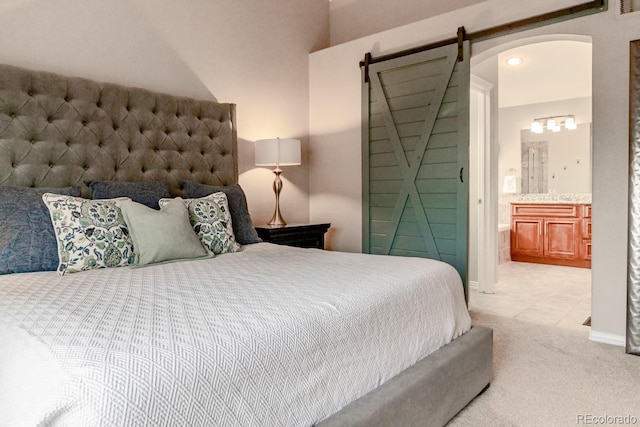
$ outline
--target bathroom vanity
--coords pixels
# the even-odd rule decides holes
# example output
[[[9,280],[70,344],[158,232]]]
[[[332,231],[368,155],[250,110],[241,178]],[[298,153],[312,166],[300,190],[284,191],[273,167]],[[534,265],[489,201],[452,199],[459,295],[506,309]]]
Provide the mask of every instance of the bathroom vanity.
[[[531,262],[587,268],[591,268],[591,202],[590,198],[581,200],[547,200],[543,198],[520,201],[511,203],[511,261]]]

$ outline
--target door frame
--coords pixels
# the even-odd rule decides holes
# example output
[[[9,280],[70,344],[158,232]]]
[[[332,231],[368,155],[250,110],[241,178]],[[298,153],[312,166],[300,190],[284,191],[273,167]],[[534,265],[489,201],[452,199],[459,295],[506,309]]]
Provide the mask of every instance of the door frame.
[[[470,89],[477,92],[479,98],[475,107],[478,114],[477,129],[470,129],[475,133],[478,142],[477,169],[477,189],[478,199],[469,201],[471,210],[475,210],[478,216],[477,243],[477,260],[478,270],[477,283],[473,284],[480,293],[494,293],[494,286],[497,280],[498,253],[497,248],[497,202],[492,204],[493,193],[492,189],[496,188],[498,180],[497,169],[491,167],[494,155],[497,163],[494,134],[494,121],[497,116],[493,110],[496,104],[492,100],[494,89],[493,84],[471,73]]]

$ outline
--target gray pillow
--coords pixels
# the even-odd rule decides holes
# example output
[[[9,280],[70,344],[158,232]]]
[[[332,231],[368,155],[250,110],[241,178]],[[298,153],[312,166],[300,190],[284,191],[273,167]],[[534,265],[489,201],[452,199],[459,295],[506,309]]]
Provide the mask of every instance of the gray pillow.
[[[252,224],[252,221],[249,213],[245,195],[240,185],[236,184],[228,186],[214,186],[198,183],[191,181],[185,181],[181,184],[187,198],[199,198],[204,197],[215,192],[223,192],[227,196],[228,204],[231,216],[232,225],[236,241],[241,244],[249,244],[262,242]]]
[[[140,181],[136,182],[104,181],[89,181],[87,184],[91,190],[93,199],[108,199],[122,197],[128,197],[134,201],[155,209],[159,209],[158,201],[162,198],[170,198],[168,183],[160,181]]]
[[[53,188],[38,188],[7,186],[0,186],[0,274],[5,274],[56,270],[59,262],[56,238],[48,210],[42,199],[43,194],[49,192],[66,195],[80,196],[80,191],[78,187]]]
[[[203,247],[190,222],[187,208],[180,199],[173,199],[163,206],[159,212],[141,204],[131,201],[125,201],[118,204],[123,215],[133,242],[133,248],[137,265],[144,265],[174,260],[190,259],[210,256],[208,251]]]

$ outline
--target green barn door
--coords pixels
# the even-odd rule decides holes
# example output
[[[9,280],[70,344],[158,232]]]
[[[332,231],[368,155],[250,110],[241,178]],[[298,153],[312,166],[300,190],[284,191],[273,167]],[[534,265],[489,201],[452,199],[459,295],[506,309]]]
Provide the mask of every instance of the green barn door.
[[[464,41],[460,62],[458,45],[454,44],[368,65],[369,82],[363,86],[363,111],[368,119],[363,125],[363,251],[367,253],[424,257],[441,260],[454,266],[460,274],[467,292],[468,176],[469,130],[469,43]]]

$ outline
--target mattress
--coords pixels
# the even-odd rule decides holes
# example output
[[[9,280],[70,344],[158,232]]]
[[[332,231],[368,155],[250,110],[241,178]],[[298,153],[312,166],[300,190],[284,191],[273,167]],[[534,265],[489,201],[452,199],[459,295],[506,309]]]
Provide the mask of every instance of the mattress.
[[[307,426],[327,417],[467,331],[471,328],[460,277],[452,266],[434,260],[333,252],[260,243],[246,246],[242,252],[220,255],[210,259],[177,262],[134,269],[124,268],[102,269],[62,276],[49,272],[0,276],[0,425],[143,426]]]

